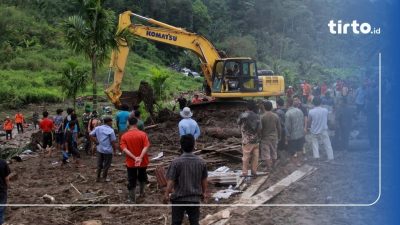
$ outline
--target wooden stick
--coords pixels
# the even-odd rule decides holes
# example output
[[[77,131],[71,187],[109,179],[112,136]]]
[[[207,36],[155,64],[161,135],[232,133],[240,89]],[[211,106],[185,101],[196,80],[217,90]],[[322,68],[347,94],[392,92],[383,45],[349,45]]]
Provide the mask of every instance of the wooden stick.
[[[144,127],[144,130],[148,130],[153,128],[158,127],[159,124],[153,124],[155,125],[151,125]]]
[[[71,182],[70,184],[81,196],[82,194]]]

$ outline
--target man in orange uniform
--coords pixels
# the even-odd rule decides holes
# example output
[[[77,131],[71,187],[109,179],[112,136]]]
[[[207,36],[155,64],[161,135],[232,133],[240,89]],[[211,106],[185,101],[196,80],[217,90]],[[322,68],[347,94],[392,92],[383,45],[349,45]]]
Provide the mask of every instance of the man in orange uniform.
[[[15,116],[15,121],[17,128],[18,133],[20,133],[21,130],[21,133],[23,133],[23,129],[24,117],[23,115],[19,110]]]
[[[132,203],[136,203],[136,188],[137,180],[139,180],[140,192],[140,197],[144,197],[144,191],[145,185],[147,178],[146,170],[149,163],[147,152],[150,146],[150,144],[146,133],[138,129],[137,126],[138,121],[136,117],[132,117],[128,119],[129,125],[129,130],[123,134],[121,138],[120,147],[121,151],[126,154],[126,162],[128,178],[128,201]]]
[[[307,104],[311,91],[311,85],[306,81],[304,81],[303,92],[303,103],[306,104]]]
[[[12,139],[12,132],[14,125],[12,121],[9,116],[7,116],[3,124],[3,128],[6,133],[6,140]]]

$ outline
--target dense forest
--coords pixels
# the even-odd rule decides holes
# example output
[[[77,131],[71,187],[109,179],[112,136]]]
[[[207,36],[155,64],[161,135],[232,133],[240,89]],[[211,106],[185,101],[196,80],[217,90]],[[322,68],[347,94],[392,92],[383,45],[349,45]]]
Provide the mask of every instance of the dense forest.
[[[356,78],[361,75],[367,75],[376,65],[377,52],[382,51],[385,47],[381,41],[383,35],[349,35],[343,36],[330,34],[327,24],[331,20],[342,20],[351,22],[351,20],[367,21],[380,27],[385,32],[385,23],[378,24],[385,18],[384,12],[386,7],[390,7],[390,1],[374,1],[370,0],[356,1],[334,0],[205,0],[112,0],[104,1],[104,7],[111,9],[115,14],[114,23],[117,24],[118,13],[128,10],[206,36],[219,50],[226,52],[228,56],[249,56],[258,60],[258,69],[272,69],[275,73],[284,75],[287,85],[296,83],[303,78],[313,82],[328,81],[338,78]],[[6,103],[14,106],[34,102],[47,101],[54,102],[62,100],[58,86],[62,69],[67,62],[73,61],[83,67],[89,67],[90,63],[84,56],[73,53],[65,44],[65,37],[60,26],[67,18],[80,12],[79,1],[45,0],[0,0],[0,79],[2,80],[0,89],[1,103]],[[134,54],[131,54],[126,73],[134,75],[127,78],[123,88],[130,89],[137,87],[139,79],[147,79],[152,67],[157,67],[164,71],[169,71],[165,68],[173,64],[200,71],[197,58],[190,52],[163,44],[152,42],[137,38],[132,45]],[[182,77],[189,84],[177,89],[196,88],[202,83]],[[99,81],[104,82],[107,76],[107,62],[100,68]]]

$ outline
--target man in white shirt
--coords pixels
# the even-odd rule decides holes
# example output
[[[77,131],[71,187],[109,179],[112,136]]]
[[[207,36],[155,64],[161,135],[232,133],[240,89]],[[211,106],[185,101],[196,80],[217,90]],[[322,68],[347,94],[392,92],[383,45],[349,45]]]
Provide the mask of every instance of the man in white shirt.
[[[309,122],[311,125],[310,131],[311,135],[312,147],[313,153],[313,157],[319,159],[319,147],[320,143],[325,149],[329,161],[334,159],[333,152],[328,132],[328,127],[327,123],[328,119],[328,113],[329,113],[327,109],[321,107],[321,100],[318,96],[313,99],[314,108],[309,111],[308,118]]]

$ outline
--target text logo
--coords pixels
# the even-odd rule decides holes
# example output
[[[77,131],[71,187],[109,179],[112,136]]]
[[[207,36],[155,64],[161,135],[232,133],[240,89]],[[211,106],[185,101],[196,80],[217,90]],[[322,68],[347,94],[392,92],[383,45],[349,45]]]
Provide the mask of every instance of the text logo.
[[[146,36],[155,37],[167,40],[176,41],[177,41],[177,36],[172,35],[168,34],[164,34],[156,32],[148,31],[146,31]]]
[[[334,20],[330,20],[328,24],[329,30],[331,34],[347,34],[351,32],[354,34],[380,34],[381,32],[380,28],[378,27],[373,27],[368,23],[365,22],[360,24],[356,21],[358,20],[353,20],[352,23],[342,23],[342,20],[338,20],[336,23]]]

